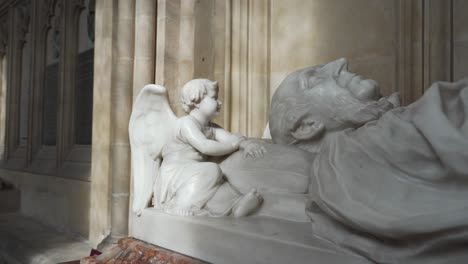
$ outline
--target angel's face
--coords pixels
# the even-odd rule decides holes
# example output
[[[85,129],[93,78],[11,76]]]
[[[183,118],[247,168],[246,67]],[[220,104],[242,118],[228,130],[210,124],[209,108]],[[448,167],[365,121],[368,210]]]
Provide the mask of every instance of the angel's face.
[[[207,92],[202,100],[198,105],[199,110],[206,116],[211,119],[215,117],[219,112],[221,106],[221,102],[218,99],[218,94],[217,89],[207,89]]]

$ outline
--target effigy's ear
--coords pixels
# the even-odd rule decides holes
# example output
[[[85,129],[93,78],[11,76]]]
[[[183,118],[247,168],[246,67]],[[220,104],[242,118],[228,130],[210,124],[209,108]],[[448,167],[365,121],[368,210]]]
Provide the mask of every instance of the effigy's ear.
[[[311,118],[306,117],[306,118],[301,119],[291,132],[291,135],[297,140],[303,141],[306,140],[311,140],[316,139],[322,136],[322,135],[325,131],[325,127],[323,123],[321,121],[315,120]]]

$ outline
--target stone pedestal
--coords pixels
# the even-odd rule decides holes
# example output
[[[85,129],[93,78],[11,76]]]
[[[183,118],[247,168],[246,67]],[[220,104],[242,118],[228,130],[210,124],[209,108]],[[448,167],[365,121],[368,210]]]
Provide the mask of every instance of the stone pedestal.
[[[353,264],[366,264],[371,263],[364,258],[346,252],[332,244],[314,236],[312,230],[311,223],[303,223],[265,217],[255,216],[240,218],[223,217],[219,218],[199,217],[185,217],[169,215],[153,208],[146,208],[139,217],[133,216],[131,220],[131,235],[138,239],[212,263],[231,264],[247,263],[266,264],[298,264],[302,263]]]
[[[124,238],[119,240],[118,245],[111,248],[101,255],[92,257],[88,257],[80,261],[81,264],[93,264],[116,263],[150,264],[201,264],[205,262],[182,255],[132,238]]]

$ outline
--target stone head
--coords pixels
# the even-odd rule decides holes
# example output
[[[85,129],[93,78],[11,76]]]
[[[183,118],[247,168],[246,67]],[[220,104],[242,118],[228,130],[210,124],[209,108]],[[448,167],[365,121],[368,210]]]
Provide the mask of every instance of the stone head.
[[[219,111],[222,103],[218,99],[218,85],[216,81],[212,81],[207,79],[195,79],[188,82],[184,85],[182,89],[181,96],[182,105],[184,112],[189,113],[193,110],[196,109],[202,113],[209,118],[213,118]]]
[[[271,135],[275,143],[286,144],[296,144],[300,145],[314,144],[322,139],[326,134],[358,127],[370,121],[378,119],[382,114],[394,106],[386,100],[379,100],[380,96],[378,84],[374,80],[366,79],[359,75],[349,72],[347,68],[347,59],[342,58],[324,65],[312,66],[298,70],[288,75],[278,88],[273,96],[269,121]]]

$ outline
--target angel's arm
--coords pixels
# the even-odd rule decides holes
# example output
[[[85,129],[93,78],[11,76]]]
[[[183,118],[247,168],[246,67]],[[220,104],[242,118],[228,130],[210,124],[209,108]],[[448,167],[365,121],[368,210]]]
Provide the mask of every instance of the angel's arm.
[[[184,137],[188,140],[189,144],[202,153],[206,155],[213,156],[222,156],[233,152],[239,149],[239,142],[235,142],[225,143],[207,139],[205,136],[195,124],[189,120],[186,120],[182,125],[181,130]]]
[[[218,142],[231,144],[239,142],[240,143],[246,140],[246,137],[244,137],[241,135],[240,134],[238,135],[231,133],[220,127],[217,127],[214,129],[215,133],[215,137]]]
[[[233,134],[227,131],[220,127],[215,129],[215,136],[217,141],[229,143],[234,142],[240,142],[238,147],[244,151],[244,155],[256,158],[263,156],[266,150],[261,141],[256,139],[249,139],[241,135]]]

